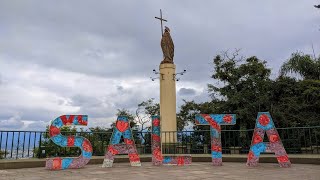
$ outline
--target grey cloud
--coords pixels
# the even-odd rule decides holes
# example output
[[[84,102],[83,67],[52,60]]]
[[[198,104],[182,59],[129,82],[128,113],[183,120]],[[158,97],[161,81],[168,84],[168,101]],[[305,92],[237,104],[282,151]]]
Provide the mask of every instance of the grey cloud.
[[[109,102],[103,97],[94,97],[81,95],[77,95],[73,97],[72,98],[72,103],[70,103],[74,106],[79,106],[80,108],[81,109],[77,112],[80,114],[84,114],[89,115],[89,117],[95,118],[100,117],[109,117],[114,115],[115,114],[114,111],[116,111],[112,108],[112,104]]]
[[[104,102],[103,101],[98,99],[95,97],[86,96],[78,94],[78,95],[73,96],[72,99],[72,105],[77,106],[102,106],[100,105]]]
[[[195,94],[191,96],[192,95],[188,96],[179,96],[178,94],[177,99],[177,106],[179,111],[180,106],[184,104],[184,101],[182,100],[191,101],[195,101],[197,103],[201,103],[206,102],[210,99],[209,94],[208,94],[206,89],[205,89],[199,93]]]
[[[31,130],[38,131],[44,131],[47,125],[48,127],[49,123],[44,121],[35,121],[37,122],[33,122],[29,124],[26,128],[27,129],[31,131]]]
[[[7,119],[0,120],[1,128],[3,130],[18,130],[22,128],[23,128],[24,124],[21,120],[21,117],[18,115],[16,115]]]
[[[179,95],[184,96],[192,96],[196,94],[196,90],[195,90],[191,88],[180,88],[178,92]]]
[[[127,98],[124,99],[126,100],[122,100],[115,103],[115,106],[120,108],[117,109],[123,109],[121,108],[127,109],[132,111],[130,112],[135,112],[136,108],[137,109],[139,102],[140,104],[143,100],[147,100],[142,97],[137,97],[133,95],[131,97]]]
[[[7,120],[13,117],[17,117],[13,114],[19,114],[18,118],[16,118],[17,121],[23,119],[21,120],[36,121],[42,121],[47,123],[47,124],[52,120],[56,118],[61,115],[62,115],[61,112],[57,111],[51,111],[45,110],[38,108],[19,107],[13,108],[7,108],[3,107],[5,108],[1,108],[0,116],[0,120]]]
[[[110,1],[105,4],[84,3],[76,1],[77,3],[61,3],[56,4],[56,8],[52,8],[52,4],[38,2],[37,8],[32,8],[26,4],[25,6],[13,6],[9,3],[4,4],[3,13],[7,12],[3,20],[8,23],[8,27],[16,30],[6,35],[8,42],[5,50],[9,55],[13,55],[19,59],[23,60],[27,57],[31,61],[38,64],[43,64],[47,66],[61,68],[78,72],[94,74],[105,76],[126,76],[124,72],[133,72],[133,74],[139,74],[146,64],[142,61],[145,59],[153,59],[154,53],[147,50],[150,44],[149,41],[153,38],[152,33],[139,24],[137,19],[153,21],[153,19],[148,17],[140,17],[145,14],[138,15],[139,17],[134,17],[130,14],[135,12],[129,4],[136,6],[140,4],[127,2],[127,7]],[[19,14],[23,17],[23,21],[18,18],[6,10],[6,4],[8,9],[15,10],[20,9]],[[20,47],[19,42],[21,40],[31,44],[30,49],[24,49]],[[158,37],[157,39],[157,49],[160,49]],[[14,35],[17,42],[12,42]],[[89,5],[93,11],[86,9]],[[147,65],[150,70],[153,65]],[[161,55],[158,51],[159,59]],[[114,17],[118,17],[117,21]],[[55,53],[58,49],[59,53]],[[116,11],[112,10],[119,9]]]
[[[117,90],[120,91],[121,91],[125,88],[122,86],[117,86]]]

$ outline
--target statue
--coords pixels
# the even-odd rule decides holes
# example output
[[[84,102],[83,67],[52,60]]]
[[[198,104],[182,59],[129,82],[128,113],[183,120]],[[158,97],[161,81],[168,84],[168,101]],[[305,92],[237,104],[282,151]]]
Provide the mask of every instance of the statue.
[[[163,35],[162,36],[161,42],[161,46],[163,53],[164,60],[160,64],[169,63],[173,64],[174,50],[174,45],[170,34],[170,30],[169,28],[165,26],[165,31]]]

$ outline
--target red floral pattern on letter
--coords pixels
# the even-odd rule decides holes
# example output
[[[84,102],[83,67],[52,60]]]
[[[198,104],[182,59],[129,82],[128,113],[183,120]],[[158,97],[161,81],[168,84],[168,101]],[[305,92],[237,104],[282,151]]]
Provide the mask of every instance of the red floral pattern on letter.
[[[259,134],[255,133],[253,139],[253,144],[256,144],[261,142],[264,140],[262,138]]]
[[[184,165],[184,157],[177,157],[177,165]]]
[[[90,142],[86,139],[84,140],[82,145],[84,150],[88,152],[92,152],[92,147]]]
[[[160,120],[158,119],[154,119],[156,120],[153,120],[152,124],[153,122],[153,126],[159,126],[160,124]]]
[[[56,136],[56,135],[60,134],[60,129],[54,126],[50,126],[50,132],[49,130],[50,137]]]
[[[67,146],[70,147],[74,146],[75,137],[73,136],[68,136],[67,141]]]
[[[74,115],[70,115],[68,119],[66,115],[62,115],[64,116],[61,116],[61,119],[64,125],[69,125],[73,124],[74,118],[75,116]]]
[[[212,151],[221,152],[222,152],[222,150],[221,146],[212,146],[211,149]]]
[[[78,123],[81,125],[85,125],[86,126],[87,125],[87,121],[84,121],[82,118],[82,116],[78,116]]]
[[[113,153],[111,154],[115,155],[119,153],[114,147],[110,146],[108,148],[108,152]]]
[[[138,154],[129,154],[130,163],[131,162],[137,162],[138,161],[139,163],[140,159],[139,157]]]
[[[227,123],[231,123],[232,119],[233,119],[231,115],[226,115],[223,117],[223,121]]]
[[[160,148],[157,148],[153,150],[153,154],[158,161],[162,161],[163,159]]]
[[[130,145],[134,144],[133,140],[129,139],[126,139],[125,137],[124,142],[129,145]]]
[[[270,142],[274,143],[275,142],[279,141],[279,136],[278,136],[274,134],[270,135],[269,138]]]
[[[53,160],[53,164],[52,169],[54,170],[58,170],[62,168],[61,165],[62,164],[61,161],[62,161],[61,158],[54,158]]]
[[[129,126],[129,123],[127,122],[122,121],[118,120],[116,124],[116,128],[121,132],[123,132],[127,130]]]
[[[152,135],[152,140],[159,142],[160,140],[160,136],[153,134]]]
[[[277,157],[277,160],[280,162],[288,162],[289,160],[288,156],[286,155],[282,156]]]
[[[248,156],[249,161],[250,160],[254,158],[254,155],[252,151],[249,151]]]
[[[205,117],[205,118],[212,127],[213,128],[220,132],[221,130],[220,125],[217,124],[216,121],[215,121],[208,115],[206,116]]]
[[[261,125],[264,126],[268,125],[270,121],[269,117],[265,114],[262,114],[259,118],[259,120],[258,120]]]

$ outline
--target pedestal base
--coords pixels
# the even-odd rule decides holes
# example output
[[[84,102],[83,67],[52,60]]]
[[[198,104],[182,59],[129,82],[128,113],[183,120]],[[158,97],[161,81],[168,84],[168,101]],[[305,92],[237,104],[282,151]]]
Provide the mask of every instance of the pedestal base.
[[[165,143],[167,144],[162,144],[162,153],[165,154],[190,154],[191,150],[190,149],[190,145],[182,145],[178,143]]]

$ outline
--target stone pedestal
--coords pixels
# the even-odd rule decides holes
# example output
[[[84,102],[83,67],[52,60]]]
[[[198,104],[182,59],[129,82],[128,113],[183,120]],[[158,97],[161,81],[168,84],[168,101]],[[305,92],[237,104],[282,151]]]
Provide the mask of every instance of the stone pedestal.
[[[160,73],[160,110],[161,132],[162,130],[161,136],[161,140],[162,144],[171,143],[176,143],[177,141],[177,135],[176,131],[177,131],[176,108],[176,82],[174,78],[175,70],[175,64],[165,63],[160,65],[159,69]]]

